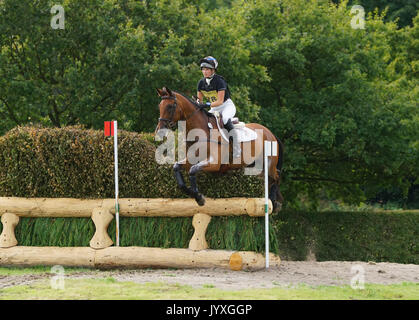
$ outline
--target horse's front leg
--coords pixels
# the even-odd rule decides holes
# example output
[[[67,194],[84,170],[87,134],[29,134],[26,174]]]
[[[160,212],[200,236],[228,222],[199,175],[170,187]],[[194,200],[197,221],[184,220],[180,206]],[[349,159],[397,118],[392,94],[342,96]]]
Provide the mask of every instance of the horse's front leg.
[[[205,169],[209,168],[209,162],[210,161],[207,160],[199,162],[191,167],[189,171],[189,175],[191,187],[191,191],[193,192],[193,196],[199,205],[202,206],[205,204],[205,197],[199,192],[197,184],[197,174],[201,171]]]
[[[174,170],[175,177],[179,188],[185,193],[192,197],[194,197],[194,193],[192,192],[191,188],[187,187],[185,183],[184,178],[181,171],[184,169],[182,164],[178,162],[176,162],[173,168]]]
[[[209,151],[204,159],[195,164],[190,167],[189,174],[190,181],[191,187],[191,192],[193,193],[192,197],[194,197],[199,206],[203,206],[205,203],[205,197],[199,192],[197,184],[197,177],[198,173],[202,171],[209,172],[219,172],[221,165],[220,158],[221,160],[221,149],[217,143],[213,144],[210,144]]]

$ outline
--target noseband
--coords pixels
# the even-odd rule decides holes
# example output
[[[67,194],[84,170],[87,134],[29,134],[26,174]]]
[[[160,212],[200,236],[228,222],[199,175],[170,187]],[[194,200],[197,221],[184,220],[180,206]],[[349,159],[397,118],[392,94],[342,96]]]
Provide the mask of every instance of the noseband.
[[[173,99],[174,101],[174,110],[176,110],[177,106],[177,101],[176,96],[165,96],[161,97],[162,100],[167,99]],[[174,111],[172,115],[171,114],[171,119],[164,118],[160,118],[157,120],[161,121],[170,122],[168,123],[173,122],[173,118],[175,113]]]

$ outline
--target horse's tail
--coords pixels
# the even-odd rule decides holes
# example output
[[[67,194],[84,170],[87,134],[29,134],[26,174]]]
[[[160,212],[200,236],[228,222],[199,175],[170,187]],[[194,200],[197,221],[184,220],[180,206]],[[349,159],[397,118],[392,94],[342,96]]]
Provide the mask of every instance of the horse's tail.
[[[279,187],[282,173],[283,162],[284,152],[284,146],[282,142],[278,137],[274,135],[278,143],[278,161],[276,167],[277,172],[279,177],[275,184],[276,196],[278,197],[277,199],[278,203],[275,202],[275,210],[277,210],[278,206],[281,208],[283,203],[284,203],[284,197],[283,197]]]
[[[282,141],[275,135],[274,135],[278,143],[278,161],[276,167],[277,171],[279,176],[281,176],[282,171],[283,161],[284,147]]]

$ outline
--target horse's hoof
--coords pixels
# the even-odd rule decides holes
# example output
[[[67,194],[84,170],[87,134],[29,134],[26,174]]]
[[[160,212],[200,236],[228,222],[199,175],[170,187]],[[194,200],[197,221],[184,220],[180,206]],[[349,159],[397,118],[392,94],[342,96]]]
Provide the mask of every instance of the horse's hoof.
[[[183,192],[191,197],[194,197],[195,195],[195,194],[192,189],[186,186],[182,186],[181,189]]]
[[[282,203],[277,201],[276,200],[273,204],[273,210],[271,211],[275,212],[279,212],[282,208]]]
[[[195,199],[199,206],[204,206],[205,204],[205,198],[202,194],[198,194],[195,198]]]

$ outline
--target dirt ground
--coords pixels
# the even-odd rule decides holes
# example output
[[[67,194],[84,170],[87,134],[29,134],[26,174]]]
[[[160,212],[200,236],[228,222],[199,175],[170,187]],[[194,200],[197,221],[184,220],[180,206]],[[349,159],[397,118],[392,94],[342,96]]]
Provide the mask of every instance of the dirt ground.
[[[195,288],[200,288],[207,286],[228,290],[236,290],[256,288],[271,288],[281,286],[294,286],[299,284],[316,285],[353,285],[357,279],[366,283],[383,284],[393,284],[405,282],[412,282],[419,283],[419,265],[407,264],[363,262],[342,262],[332,261],[326,262],[304,261],[282,261],[281,266],[257,271],[234,271],[222,269],[160,269],[118,270],[101,271],[95,270],[65,275],[66,279],[87,278],[105,278],[112,277],[118,281],[128,281],[137,283],[162,282],[185,285],[189,285]],[[17,285],[29,284],[37,280],[55,276],[49,272],[44,274],[0,276],[0,289]]]

